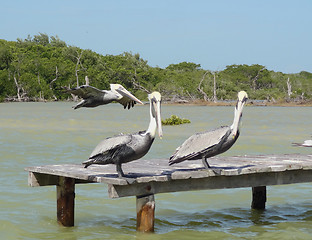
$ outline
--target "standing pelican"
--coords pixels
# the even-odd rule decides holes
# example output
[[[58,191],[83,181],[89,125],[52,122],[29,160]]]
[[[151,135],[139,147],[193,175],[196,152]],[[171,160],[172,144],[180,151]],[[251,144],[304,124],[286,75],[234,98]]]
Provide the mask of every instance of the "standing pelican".
[[[214,130],[210,131],[206,131],[201,133],[197,133],[188,138],[182,145],[177,148],[174,154],[170,157],[169,164],[170,165],[181,162],[187,160],[194,160],[201,159],[206,169],[210,168],[210,167],[207,161],[207,158],[220,154],[228,150],[235,142],[239,136],[239,125],[242,114],[243,107],[248,98],[247,92],[241,90],[238,94],[238,100],[235,107],[233,124],[230,126],[223,126]]]
[[[65,87],[65,90],[69,93],[76,95],[80,97],[84,99],[72,108],[76,109],[82,107],[96,107],[100,105],[104,105],[116,101],[123,105],[124,107],[129,109],[134,106],[136,102],[143,104],[143,103],[128,91],[120,84],[110,84],[111,90],[100,90],[94,87],[88,85],[84,85],[74,88],[69,88]]]
[[[150,105],[150,121],[148,129],[145,131],[141,131],[137,133],[124,135],[120,135],[113,137],[107,138],[100,142],[95,148],[87,161],[83,162],[85,168],[92,164],[100,164],[104,165],[109,164],[115,164],[117,172],[119,177],[125,177],[121,167],[122,164],[138,159],[144,156],[149,150],[154,140],[156,133],[158,127],[158,132],[160,139],[162,136],[162,129],[160,112],[161,96],[159,92],[154,92],[148,95]]]

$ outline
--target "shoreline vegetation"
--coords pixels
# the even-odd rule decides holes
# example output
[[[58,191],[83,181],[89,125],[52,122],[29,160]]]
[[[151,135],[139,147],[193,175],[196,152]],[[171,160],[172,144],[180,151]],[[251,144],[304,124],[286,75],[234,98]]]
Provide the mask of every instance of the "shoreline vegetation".
[[[248,106],[256,106],[263,107],[268,106],[268,107],[272,106],[281,107],[312,107],[312,101],[292,102],[269,102],[265,100],[248,100],[246,104]],[[236,102],[235,100],[231,101],[219,101],[215,102],[211,101],[195,100],[197,101],[193,101],[185,102],[187,101],[178,102],[168,101],[164,101],[163,100],[162,105],[174,105],[179,106],[183,105],[188,106],[220,106],[235,106]],[[79,102],[72,99],[69,99],[60,101],[51,100],[47,100],[41,101],[43,100],[35,101],[6,101],[0,102],[1,103],[5,103],[10,104],[8,103],[29,102],[73,102],[71,103]],[[146,106],[147,102],[143,104]]]
[[[62,91],[63,87],[76,87],[87,83],[99,89],[109,89],[109,83],[119,83],[143,101],[147,101],[147,93],[158,90],[162,95],[163,103],[174,104],[221,106],[234,105],[237,93],[242,90],[247,91],[249,98],[248,104],[256,106],[312,106],[312,73],[305,71],[297,73],[288,73],[276,72],[258,64],[247,65],[243,64],[239,65],[235,64],[227,66],[224,70],[216,71],[203,69],[200,64],[189,62],[183,62],[169,65],[165,68],[149,66],[147,60],[142,59],[138,53],[125,52],[118,55],[102,55],[90,50],[68,45],[56,36],[49,36],[42,33],[13,41],[0,40],[0,102],[25,102],[68,101],[77,100],[76,97]]]

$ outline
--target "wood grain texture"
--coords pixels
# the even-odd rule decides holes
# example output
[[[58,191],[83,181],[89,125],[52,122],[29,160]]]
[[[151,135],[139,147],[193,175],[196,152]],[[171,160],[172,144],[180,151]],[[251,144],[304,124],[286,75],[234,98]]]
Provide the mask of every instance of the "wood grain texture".
[[[168,159],[137,160],[123,165],[123,169],[127,178],[132,178],[131,185],[126,179],[118,178],[114,165],[92,165],[85,169],[83,165],[77,164],[51,165],[30,167],[24,169],[30,172],[28,182],[30,186],[39,186],[52,185],[56,184],[54,176],[61,176],[75,179],[75,183],[106,183],[109,187],[109,196],[113,198],[129,196],[136,196],[168,192],[184,191],[208,189],[251,187],[308,182],[312,182],[312,155],[290,154],[281,155],[259,155],[222,157],[221,156],[210,158],[209,162],[212,168],[208,170],[204,169],[200,160],[190,161],[186,161],[173,166],[168,166]]]
[[[57,187],[57,220],[60,225],[68,227],[73,226],[74,226],[74,220],[75,190],[75,180],[71,178],[63,177],[59,177]]]
[[[137,221],[136,230],[142,232],[154,232],[155,211],[155,202],[154,195],[149,195],[147,196],[140,196],[136,197],[136,203]]]

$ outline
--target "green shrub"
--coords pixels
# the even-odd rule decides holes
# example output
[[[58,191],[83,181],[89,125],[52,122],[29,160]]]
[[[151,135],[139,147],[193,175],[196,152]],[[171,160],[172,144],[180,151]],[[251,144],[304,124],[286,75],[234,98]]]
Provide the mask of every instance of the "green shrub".
[[[178,125],[182,124],[191,123],[191,121],[187,119],[182,118],[184,119],[182,119],[175,115],[171,115],[171,117],[164,120],[162,120],[162,124],[165,125]]]

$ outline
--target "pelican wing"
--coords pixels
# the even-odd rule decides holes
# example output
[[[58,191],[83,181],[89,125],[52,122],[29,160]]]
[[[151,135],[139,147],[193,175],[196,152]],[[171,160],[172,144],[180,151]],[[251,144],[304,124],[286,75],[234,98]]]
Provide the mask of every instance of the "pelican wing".
[[[230,129],[228,126],[224,126],[214,130],[198,133],[195,134],[188,138],[182,145],[177,148],[175,152],[170,158],[169,164],[170,163],[171,164],[180,162],[185,160],[198,158],[199,160],[201,157],[201,155],[221,142],[223,137],[227,135],[227,134]]]
[[[95,148],[92,152],[89,158],[92,158],[97,155],[102,154],[113,149],[129,143],[132,139],[131,135],[119,135],[113,137],[107,138],[101,141]]]
[[[120,99],[116,101],[118,102],[124,106],[124,108],[126,108],[130,109],[132,106],[133,108],[136,103],[136,101],[134,101],[126,97],[123,97]]]
[[[68,92],[78,96],[84,99],[90,98],[101,98],[104,94],[104,92],[103,91],[91,86],[87,85],[83,85],[78,87],[66,90],[68,91]]]

